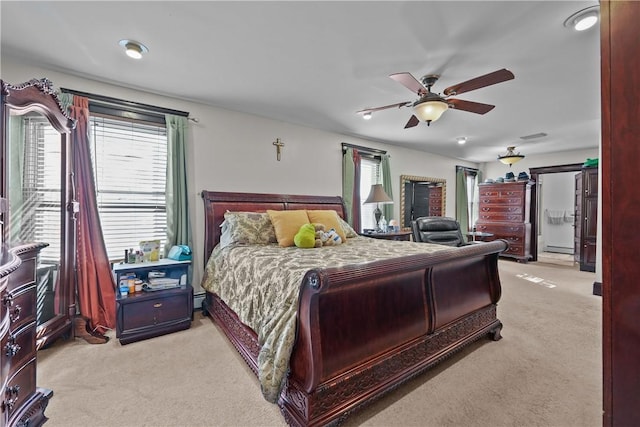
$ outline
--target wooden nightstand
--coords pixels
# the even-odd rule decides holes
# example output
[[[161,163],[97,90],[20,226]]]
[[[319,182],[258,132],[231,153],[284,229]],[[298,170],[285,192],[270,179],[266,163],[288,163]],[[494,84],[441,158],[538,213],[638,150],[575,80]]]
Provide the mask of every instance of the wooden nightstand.
[[[398,231],[400,232],[376,233],[377,232],[371,233],[361,233],[362,236],[374,238],[379,239],[391,240],[402,241],[410,241],[412,233],[411,231]]]
[[[150,271],[164,272],[167,278],[181,279],[184,284],[179,287],[163,290],[136,292],[124,296],[117,293],[116,304],[116,336],[123,345],[133,342],[189,328],[193,319],[193,287],[186,282],[190,261],[175,261],[164,259],[157,262],[149,262],[137,264],[120,264],[113,266],[118,284],[122,274],[133,273],[141,280],[146,281]]]

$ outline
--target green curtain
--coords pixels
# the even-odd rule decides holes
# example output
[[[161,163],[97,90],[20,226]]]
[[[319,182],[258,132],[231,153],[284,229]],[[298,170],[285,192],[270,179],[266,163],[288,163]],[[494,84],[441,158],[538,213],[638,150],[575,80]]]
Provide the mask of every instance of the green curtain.
[[[382,180],[383,188],[389,197],[393,200],[392,187],[391,175],[390,164],[390,156],[386,154],[381,155],[381,160]],[[388,223],[393,218],[394,210],[394,205],[390,203],[383,205],[382,210],[384,216]]]
[[[468,226],[469,221],[468,212],[468,200],[466,180],[465,172],[463,168],[459,167],[456,170],[456,220],[460,223],[460,227],[463,237],[469,231]]]
[[[346,149],[343,155],[342,166],[342,195],[346,210],[346,221],[353,226],[353,207],[354,197],[355,175],[355,171],[354,152],[353,148],[346,148]]]
[[[191,226],[189,216],[187,178],[186,143],[186,135],[188,119],[182,116],[165,115],[168,145],[167,156],[166,197],[167,229],[167,241],[165,247],[165,257],[173,245],[185,245],[192,246]]]

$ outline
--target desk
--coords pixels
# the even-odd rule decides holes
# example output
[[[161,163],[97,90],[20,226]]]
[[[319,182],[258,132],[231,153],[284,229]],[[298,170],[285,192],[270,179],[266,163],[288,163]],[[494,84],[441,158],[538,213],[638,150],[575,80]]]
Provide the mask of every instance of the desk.
[[[481,241],[482,241],[486,238],[493,237],[494,235],[493,233],[485,232],[481,232],[475,231],[477,232],[468,232],[466,233],[467,237],[472,239],[468,241],[477,241],[479,237],[480,242]]]
[[[397,232],[393,232],[381,233],[376,232],[370,233],[361,233],[362,236],[374,238],[379,239],[393,240],[400,241],[410,241],[412,233],[411,231],[401,231]]]

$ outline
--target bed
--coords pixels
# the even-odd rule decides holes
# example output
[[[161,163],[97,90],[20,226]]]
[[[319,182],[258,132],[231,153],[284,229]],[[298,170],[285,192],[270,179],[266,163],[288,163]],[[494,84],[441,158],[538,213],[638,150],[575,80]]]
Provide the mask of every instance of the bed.
[[[502,323],[498,320],[496,309],[501,293],[497,264],[498,254],[508,247],[505,241],[496,241],[453,248],[423,243],[383,241],[359,236],[346,241],[339,250],[348,251],[350,246],[364,245],[373,253],[376,245],[385,245],[393,257],[354,263],[344,262],[322,267],[312,267],[303,272],[296,286],[293,323],[295,327],[285,377],[275,399],[287,423],[295,426],[338,424],[355,411],[450,356],[472,342],[485,337],[499,340]],[[296,210],[331,210],[344,217],[345,209],[341,197],[335,197],[202,191],[205,213],[205,265],[212,265],[214,248],[220,253],[221,226],[225,219],[225,212],[256,212]],[[218,293],[207,289],[203,310],[221,329],[254,373],[262,380],[261,343],[266,343],[263,329],[258,331],[243,322],[240,317]],[[333,248],[300,249],[285,248],[289,253],[318,254],[323,251],[336,259],[341,258]],[[206,266],[203,282],[210,282],[209,271]],[[230,253],[248,248],[234,248]],[[263,251],[276,251],[265,247]]]

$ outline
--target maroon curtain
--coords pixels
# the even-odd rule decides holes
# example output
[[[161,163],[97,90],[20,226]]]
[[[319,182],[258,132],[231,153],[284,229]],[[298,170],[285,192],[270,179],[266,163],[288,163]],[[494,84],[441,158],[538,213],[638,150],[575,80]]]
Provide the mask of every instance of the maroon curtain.
[[[360,188],[361,166],[361,157],[357,149],[353,149],[354,173],[354,181],[353,196],[352,213],[353,223],[352,225],[355,230],[361,230],[361,201]]]
[[[111,269],[104,243],[100,221],[97,209],[95,185],[90,152],[88,128],[89,124],[89,103],[87,98],[74,96],[73,105],[69,107],[70,116],[78,121],[72,133],[73,143],[73,157],[75,172],[76,197],[80,207],[77,217],[77,289],[80,311],[83,316],[89,318],[92,329],[100,333],[104,334],[108,328],[115,329],[115,284],[111,273]]]

